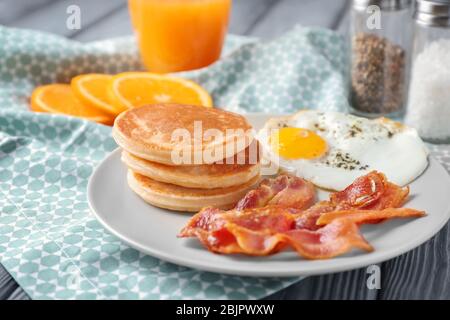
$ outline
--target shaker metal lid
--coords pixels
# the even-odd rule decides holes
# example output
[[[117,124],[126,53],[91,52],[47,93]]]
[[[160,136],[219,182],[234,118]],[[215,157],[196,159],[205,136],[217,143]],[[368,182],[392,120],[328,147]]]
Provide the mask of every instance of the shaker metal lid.
[[[416,0],[416,5],[414,14],[414,18],[418,23],[429,26],[437,26],[446,27],[450,26],[450,0]]]
[[[392,11],[404,9],[410,7],[412,0],[353,0],[353,8],[357,10],[363,10],[367,9],[367,7],[374,5],[380,7],[381,10],[388,11]]]

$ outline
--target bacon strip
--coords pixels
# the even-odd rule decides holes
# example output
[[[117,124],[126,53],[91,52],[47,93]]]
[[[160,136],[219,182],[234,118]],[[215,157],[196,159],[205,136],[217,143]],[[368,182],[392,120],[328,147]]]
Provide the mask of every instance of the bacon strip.
[[[278,233],[259,232],[251,230],[234,225],[229,225],[228,230],[235,236],[239,249],[234,253],[244,253],[248,255],[264,256],[276,253],[283,249],[287,246],[291,246],[301,256],[308,259],[325,259],[334,257],[345,253],[354,248],[358,248],[367,251],[373,251],[372,247],[364,238],[360,233],[357,225],[350,220],[343,219],[339,219],[316,231],[297,229],[292,229],[284,232]]]
[[[344,219],[337,219],[324,227],[315,231],[303,229],[296,229],[286,232],[285,235],[289,243],[297,252],[301,256],[308,259],[328,259],[348,252],[354,248],[358,248],[367,251],[373,251],[373,247],[368,243],[360,233],[357,225],[350,220]]]
[[[179,236],[182,237],[190,237],[195,236],[195,231],[200,230],[209,231],[217,229],[222,226],[223,222],[221,218],[221,214],[226,213],[223,210],[211,207],[207,207],[202,209],[199,213],[195,214],[189,221],[187,225],[180,231]]]
[[[317,230],[322,226],[317,224],[317,220],[325,214],[337,211],[360,210],[383,210],[389,208],[398,208],[404,203],[409,193],[409,187],[402,188],[392,183],[388,182],[384,174],[373,171],[366,175],[358,178],[343,191],[330,194],[330,200],[318,202],[313,206],[298,215],[297,220],[297,228],[301,228],[311,230]],[[371,223],[378,223],[390,217],[383,218],[382,214],[377,218],[372,218]]]
[[[179,237],[195,236],[212,252],[229,254],[234,253],[240,253],[257,256],[264,256],[278,252],[287,246],[291,246],[302,256],[309,259],[321,259],[328,258],[345,253],[353,248],[359,248],[369,251],[373,249],[362,236],[357,227],[351,220],[339,219],[316,231],[295,228],[295,215],[289,212],[287,208],[272,206],[258,209],[249,209],[244,211],[232,210],[226,212],[209,208],[204,209],[194,216],[191,223],[180,232]],[[204,221],[209,221],[206,225]]]
[[[302,179],[283,175],[273,179],[267,179],[256,189],[248,193],[237,205],[235,209],[227,211],[214,208],[205,208],[195,215],[181,231],[178,237],[196,237],[212,252],[229,254],[236,253],[259,256],[272,254],[290,246],[301,256],[308,259],[325,259],[343,254],[354,248],[372,252],[372,247],[361,234],[358,225],[365,223],[373,223],[392,218],[422,217],[426,214],[422,211],[397,207],[404,203],[409,193],[409,188],[401,188],[389,182],[383,174],[374,171],[365,176],[356,179],[354,183],[342,191],[331,194],[329,201],[322,201],[310,206],[315,195],[313,186]]]
[[[321,225],[327,225],[333,221],[337,219],[343,219],[350,220],[355,223],[359,224],[372,223],[381,219],[400,218],[404,218],[421,217],[425,216],[425,212],[413,209],[405,208],[388,208],[383,210],[350,210],[336,211],[328,212],[323,214],[317,219],[316,224],[320,226]]]
[[[300,178],[287,175],[281,175],[274,179],[264,179],[257,188],[247,193],[246,196],[237,203],[235,209],[240,210],[263,207],[269,205],[277,205],[301,210],[309,207],[315,202],[315,189],[312,183]]]
[[[233,224],[228,225],[228,229],[234,236],[239,247],[239,251],[236,253],[241,253],[249,255],[258,256],[264,256],[273,254],[278,252],[284,248],[287,244],[284,238],[281,233],[276,233],[255,231],[244,228]]]
[[[223,211],[212,208],[206,208],[202,210],[193,217],[185,228],[179,233],[178,237],[189,237],[196,236],[211,251],[222,253],[243,253],[255,255],[265,255],[273,252],[282,238],[270,240],[270,236],[292,229],[295,225],[294,216],[285,208],[274,206],[268,206],[268,207],[256,209],[250,209],[243,211],[235,210]]]
[[[336,206],[336,209],[348,208],[381,210],[387,208],[393,208],[400,207],[406,199],[409,193],[409,187],[402,188],[394,184],[388,182],[384,174],[374,171],[373,171],[368,174],[357,178],[352,184],[342,191],[333,193],[330,196],[330,202]]]

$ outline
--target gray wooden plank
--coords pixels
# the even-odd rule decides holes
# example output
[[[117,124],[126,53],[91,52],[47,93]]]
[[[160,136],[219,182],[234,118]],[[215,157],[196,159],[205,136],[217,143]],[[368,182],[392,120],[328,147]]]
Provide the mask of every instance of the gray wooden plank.
[[[109,38],[112,37],[128,35],[132,33],[132,28],[129,17],[128,9],[124,7],[112,14],[97,21],[88,27],[85,27],[72,38],[81,41],[91,41]],[[259,18],[265,15],[276,2],[278,0],[234,0],[233,2],[230,20],[229,32],[231,33],[244,35],[248,33]]]
[[[258,21],[260,19],[266,15],[279,0],[233,0],[232,9],[230,20],[229,32],[232,33],[242,35],[247,35],[253,27]]]
[[[394,259],[387,262],[382,265],[382,272],[385,276],[382,279],[381,299],[450,299],[450,223],[448,223],[435,237],[418,248]]]
[[[380,299],[385,300],[402,299],[450,299],[450,222],[431,240],[410,252],[381,264],[381,290],[371,289],[366,288],[366,283],[368,276],[365,268],[352,271],[334,274],[310,277],[288,288],[282,292],[274,294],[271,298],[278,299],[310,299],[314,300],[335,299],[362,299],[367,300]]]
[[[8,299],[17,289],[20,289],[19,291],[23,291],[22,289],[18,288],[17,284],[14,280],[4,268],[0,263],[0,300]]]
[[[259,21],[254,26],[248,33],[253,36],[276,37],[290,29],[297,24],[308,26],[315,26],[331,28],[335,27],[337,20],[346,4],[346,0],[304,0],[300,1],[296,0],[279,0],[267,14]]]
[[[347,35],[350,29],[350,10],[351,2],[352,1],[348,0],[342,13],[339,20],[337,23],[335,30],[344,35]]]
[[[31,299],[22,289],[18,287],[17,289],[13,291],[9,297],[6,299],[11,300],[31,300]]]
[[[366,286],[366,282],[367,278],[366,269],[359,269],[353,271],[317,276],[311,276],[281,291],[270,296],[266,299],[274,299],[278,300],[282,299],[295,300],[375,300],[380,292],[375,289],[368,289]]]
[[[72,38],[76,40],[85,42],[90,41],[100,40],[108,38],[129,35],[133,33],[128,10],[127,6],[123,6],[118,10],[111,14],[103,18],[98,20],[94,23],[88,27],[83,28],[75,35]]]
[[[80,7],[81,17],[81,29],[86,28],[100,19],[126,6],[126,0],[62,0],[53,2],[48,5],[41,7],[25,16],[8,24],[9,26],[41,30],[65,36],[70,37],[80,32],[80,30],[72,30],[66,27],[66,22],[68,15],[66,11],[70,5],[76,5]]]
[[[0,0],[0,24],[7,25],[16,20],[34,11],[39,8],[44,8],[48,5],[58,0],[32,0],[34,1],[26,0]]]
[[[32,28],[51,32],[74,38],[83,41],[89,41],[130,34],[131,28],[127,11],[124,0],[98,0],[94,1],[86,0],[62,0],[40,8],[17,20],[6,24],[17,27]],[[334,27],[335,21],[343,7],[345,0],[257,0],[234,0],[232,10],[230,25],[230,32],[237,34],[247,34],[268,37],[276,36],[298,24]],[[67,16],[65,10],[69,4],[80,5],[82,18],[82,30],[70,30],[66,28],[65,23]],[[322,10],[325,4],[328,10]],[[50,0],[36,0],[37,2]]]

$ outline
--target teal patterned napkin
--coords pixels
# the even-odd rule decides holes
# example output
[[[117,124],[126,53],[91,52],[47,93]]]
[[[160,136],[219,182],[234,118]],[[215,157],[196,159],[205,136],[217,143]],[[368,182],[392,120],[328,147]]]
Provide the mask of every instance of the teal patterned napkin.
[[[133,37],[83,44],[51,35],[32,31],[0,28],[0,261],[29,295],[35,299],[217,299],[256,299],[265,297],[299,280],[295,278],[284,279],[239,277],[203,272],[171,264],[141,253],[129,247],[107,232],[91,215],[88,208],[86,194],[87,181],[95,166],[116,147],[109,127],[71,117],[28,112],[28,99],[35,85],[54,82],[68,82],[74,75],[90,72],[113,73],[141,68]],[[344,110],[347,106],[344,43],[337,34],[325,30],[297,28],[278,39],[267,43],[229,35],[222,60],[207,68],[182,74],[199,82],[211,92],[217,105],[236,111],[293,112],[301,108],[321,108],[331,110]]]

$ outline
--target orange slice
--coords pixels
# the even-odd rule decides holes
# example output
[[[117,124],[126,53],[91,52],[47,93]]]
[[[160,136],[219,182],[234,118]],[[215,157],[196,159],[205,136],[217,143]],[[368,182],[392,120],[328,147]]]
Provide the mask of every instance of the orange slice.
[[[71,82],[71,87],[76,97],[84,104],[93,108],[100,109],[116,117],[120,112],[110,102],[108,95],[108,87],[112,77],[111,75],[103,74],[85,74],[74,77]]]
[[[212,100],[207,91],[193,81],[169,76],[144,72],[127,72],[116,75],[111,79],[109,96],[116,108],[122,111],[132,108],[148,104],[163,103],[177,103],[212,107]]]
[[[113,123],[114,117],[101,110],[87,106],[82,103],[76,98],[71,89],[70,85],[62,84],[52,84],[38,87],[33,92],[31,98],[31,108],[33,111],[63,114],[79,117],[109,125]]]

